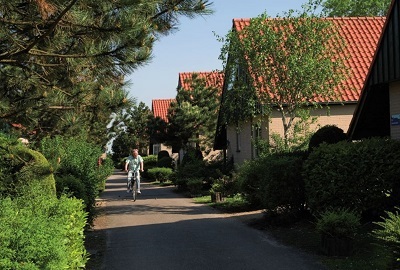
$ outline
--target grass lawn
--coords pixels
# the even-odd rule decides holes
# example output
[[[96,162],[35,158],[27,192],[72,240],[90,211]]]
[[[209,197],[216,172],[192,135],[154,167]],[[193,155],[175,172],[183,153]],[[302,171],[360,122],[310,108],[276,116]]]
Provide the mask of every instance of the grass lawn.
[[[303,218],[290,222],[291,217],[287,217],[277,216],[269,217],[265,214],[263,217],[248,224],[257,229],[266,231],[278,241],[286,245],[298,248],[308,253],[316,255],[323,264],[330,270],[391,270],[400,269],[400,265],[394,262],[394,258],[392,250],[381,242],[371,235],[371,231],[376,228],[374,224],[370,223],[362,226],[354,242],[354,251],[352,255],[348,257],[333,257],[322,254],[320,247],[321,240],[319,233],[315,230],[315,226],[311,218]],[[210,195],[194,198],[195,203],[205,203],[222,211],[231,213],[255,210],[240,197],[224,198],[224,201],[219,203],[212,203]]]

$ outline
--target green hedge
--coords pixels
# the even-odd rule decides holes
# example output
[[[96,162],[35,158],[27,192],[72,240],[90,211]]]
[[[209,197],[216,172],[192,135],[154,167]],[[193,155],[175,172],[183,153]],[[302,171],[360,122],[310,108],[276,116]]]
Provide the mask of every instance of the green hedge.
[[[287,211],[298,210],[303,210],[305,202],[304,186],[304,182],[301,176],[302,166],[307,153],[302,152],[288,153],[273,154],[253,161],[247,162],[241,166],[239,172],[236,176],[238,186],[238,190],[244,194],[249,203],[265,208],[271,211],[275,211],[278,209]]]
[[[160,167],[156,167],[148,170],[147,173],[150,179],[155,180],[161,182],[161,183],[171,179],[172,174],[174,173],[172,169],[170,168]]]
[[[380,212],[387,207],[391,205],[399,204],[400,167],[400,142],[392,140],[374,139],[370,139],[359,142],[352,143],[346,142],[342,142],[335,144],[323,144],[317,148],[311,153],[304,165],[304,178],[308,205],[313,212],[322,212],[330,207],[341,208],[349,208],[361,213],[367,213]]]
[[[0,199],[0,269],[9,270],[18,270],[27,269],[31,270],[52,269],[83,269],[87,261],[87,256],[84,244],[84,236],[83,232],[86,221],[86,215],[83,209],[83,205],[81,200],[74,199],[63,196],[59,199],[55,196],[41,192],[41,188],[37,186],[26,188],[23,196],[12,199],[10,197]]]

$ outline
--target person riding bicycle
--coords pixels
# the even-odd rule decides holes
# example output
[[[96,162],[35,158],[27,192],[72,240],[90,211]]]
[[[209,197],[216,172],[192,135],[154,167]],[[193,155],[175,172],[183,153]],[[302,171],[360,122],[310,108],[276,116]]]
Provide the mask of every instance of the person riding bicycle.
[[[133,173],[137,173],[137,186],[139,195],[141,193],[140,188],[140,172],[144,171],[143,159],[138,153],[138,149],[133,149],[131,155],[126,159],[125,166],[125,171],[128,172],[128,181],[130,181],[130,180],[133,175]],[[127,192],[128,194],[130,191],[128,187]]]

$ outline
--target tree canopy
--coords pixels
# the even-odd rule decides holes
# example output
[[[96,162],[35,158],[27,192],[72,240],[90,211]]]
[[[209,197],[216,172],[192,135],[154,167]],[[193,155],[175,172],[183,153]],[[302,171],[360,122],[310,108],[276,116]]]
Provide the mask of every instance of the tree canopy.
[[[329,17],[338,17],[343,16],[347,17],[370,16],[384,16],[387,14],[388,10],[391,0],[318,0],[317,3],[321,1],[322,10],[325,15]]]
[[[193,17],[197,15],[210,14],[210,3],[206,0],[143,0],[127,1],[119,0],[113,1],[71,0],[67,1],[53,0],[14,0],[8,1],[0,0],[0,120],[9,124],[14,123],[22,124],[25,129],[25,133],[37,138],[42,136],[58,134],[76,134],[86,130],[93,133],[91,138],[101,140],[97,137],[103,135],[110,114],[131,106],[133,102],[125,89],[124,76],[151,60],[152,44],[163,35],[169,34],[176,30],[181,16]]]

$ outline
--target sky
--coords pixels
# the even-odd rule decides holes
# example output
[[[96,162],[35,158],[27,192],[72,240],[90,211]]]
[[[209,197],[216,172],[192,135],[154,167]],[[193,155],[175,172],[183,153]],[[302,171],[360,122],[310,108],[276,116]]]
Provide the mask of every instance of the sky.
[[[179,30],[167,36],[162,37],[155,44],[153,48],[152,60],[147,64],[137,69],[125,78],[130,83],[127,88],[130,97],[135,98],[138,103],[143,101],[151,110],[151,104],[153,99],[167,99],[176,97],[176,90],[178,83],[179,72],[204,72],[223,69],[222,61],[218,59],[223,44],[217,40],[216,34],[224,37],[232,27],[232,19],[237,18],[249,18],[256,17],[265,11],[269,16],[274,17],[292,9],[297,10],[301,10],[301,6],[308,0],[209,0],[214,4],[210,7],[215,13],[205,16],[197,16],[192,19],[181,17],[180,20]]]

